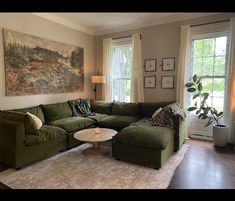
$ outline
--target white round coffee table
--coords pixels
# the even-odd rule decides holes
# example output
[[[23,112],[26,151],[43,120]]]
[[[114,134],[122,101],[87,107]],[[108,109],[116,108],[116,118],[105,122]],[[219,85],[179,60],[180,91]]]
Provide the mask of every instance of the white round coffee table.
[[[78,140],[83,142],[87,142],[93,144],[93,148],[96,150],[98,150],[100,146],[100,142],[102,142],[110,140],[117,134],[117,131],[112,129],[104,128],[99,128],[99,133],[96,133],[96,129],[98,128],[89,128],[91,129],[86,129],[79,131],[74,134],[74,138]]]

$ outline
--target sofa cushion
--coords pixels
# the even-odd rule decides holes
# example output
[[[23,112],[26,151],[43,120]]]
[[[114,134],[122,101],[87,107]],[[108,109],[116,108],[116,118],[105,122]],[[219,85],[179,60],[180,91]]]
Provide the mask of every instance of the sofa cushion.
[[[175,101],[170,101],[172,102],[151,102],[139,103],[140,107],[140,116],[143,117],[151,117],[154,113],[155,111],[161,107],[163,108],[164,107],[169,104],[173,103]]]
[[[110,128],[114,129],[118,131],[130,125],[130,124],[135,122],[139,120],[139,118],[138,117],[130,116],[111,115],[111,116],[106,117],[102,119],[98,122],[98,126],[101,127]]]
[[[44,125],[37,131],[37,135],[26,135],[25,140],[25,145],[29,146],[43,142],[50,140],[52,140],[62,135],[66,135],[66,131],[58,127],[50,125]]]
[[[146,125],[146,122],[151,119],[147,117],[145,117],[140,119],[135,123],[144,124]]]
[[[91,99],[90,102],[91,107],[91,111],[94,112],[104,114],[111,115],[112,111],[112,104],[114,103],[110,102],[99,101]]]
[[[38,135],[36,133],[37,129],[35,129],[34,125],[32,123],[29,118],[27,114],[22,112],[8,111],[0,111],[0,119],[8,120],[24,123],[25,132],[26,136],[28,134],[34,135]]]
[[[25,113],[28,112],[32,114],[37,116],[41,120],[44,125],[45,121],[45,118],[41,107],[39,106],[33,106],[35,107],[31,107],[19,109],[9,110],[12,111],[21,112]]]
[[[145,147],[162,150],[166,147],[170,139],[171,135],[175,134],[174,133],[174,130],[170,128],[160,127],[148,126],[141,124],[135,123],[123,129],[117,134],[114,136],[114,140],[117,142],[129,145],[140,146]]]
[[[33,123],[33,125],[36,130],[40,129],[42,125],[42,120],[41,122],[40,118],[36,117],[38,116],[32,114],[28,112],[25,113],[28,115],[28,116],[31,122],[32,125]]]
[[[45,118],[46,122],[48,123],[52,121],[54,121],[60,119],[67,118],[72,116],[72,111],[67,101],[63,103],[59,103],[51,104],[41,105]]]
[[[116,101],[114,101],[112,107],[112,115],[118,115],[135,116],[139,116],[139,104],[137,103],[128,103]]]
[[[52,125],[57,126],[67,131],[68,132],[73,132],[77,131],[90,127],[94,124],[94,121],[88,118],[80,117],[68,117],[70,118],[66,118],[53,121],[48,124]]]
[[[104,118],[109,116],[106,114],[95,113],[95,115],[93,116],[88,116],[88,118],[89,118],[96,122],[96,123],[102,120]]]

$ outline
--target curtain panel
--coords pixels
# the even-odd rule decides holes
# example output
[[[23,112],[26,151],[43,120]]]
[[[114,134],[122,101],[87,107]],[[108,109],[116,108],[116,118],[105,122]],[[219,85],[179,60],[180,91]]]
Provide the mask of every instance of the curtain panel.
[[[144,97],[143,78],[143,74],[141,56],[141,41],[140,34],[133,34],[132,38],[133,54],[132,68],[131,85],[131,92],[130,101],[133,102],[144,102]]]

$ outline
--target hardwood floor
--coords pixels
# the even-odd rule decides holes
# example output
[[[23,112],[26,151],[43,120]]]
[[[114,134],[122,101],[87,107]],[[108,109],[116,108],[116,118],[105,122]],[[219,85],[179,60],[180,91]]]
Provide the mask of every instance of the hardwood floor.
[[[204,141],[198,140],[194,140],[190,139],[185,142],[190,145],[190,147],[180,165],[178,166],[169,186],[168,189],[235,189],[235,151],[232,145],[228,145],[227,147],[223,148],[219,148],[214,146],[213,142]]]
[[[204,141],[200,140],[190,139],[191,140],[186,140],[186,144],[190,145],[189,149],[185,155],[183,160],[179,166],[178,166],[169,186],[168,189],[235,189],[235,151],[233,146],[229,145],[224,148],[216,148],[212,142]],[[10,188],[0,182],[0,189],[5,189]],[[0,165],[0,171],[7,169],[7,167]]]

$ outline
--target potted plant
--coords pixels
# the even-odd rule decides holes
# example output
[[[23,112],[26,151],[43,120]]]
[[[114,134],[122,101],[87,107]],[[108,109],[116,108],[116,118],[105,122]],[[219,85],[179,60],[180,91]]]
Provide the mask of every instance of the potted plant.
[[[221,124],[221,119],[224,115],[223,111],[219,112],[213,107],[208,106],[207,102],[206,102],[209,96],[209,93],[205,92],[203,92],[203,87],[201,82],[201,78],[199,77],[195,74],[193,77],[191,82],[188,82],[184,85],[188,88],[187,89],[188,92],[193,94],[193,97],[192,97],[195,101],[194,106],[189,107],[187,110],[191,112],[196,110],[196,114],[200,120],[201,119],[207,120],[207,122],[204,127],[206,127],[210,126],[213,122],[214,120],[215,124],[213,126],[213,136],[214,142],[216,146],[222,147],[226,145],[228,141],[228,127],[225,125]]]

